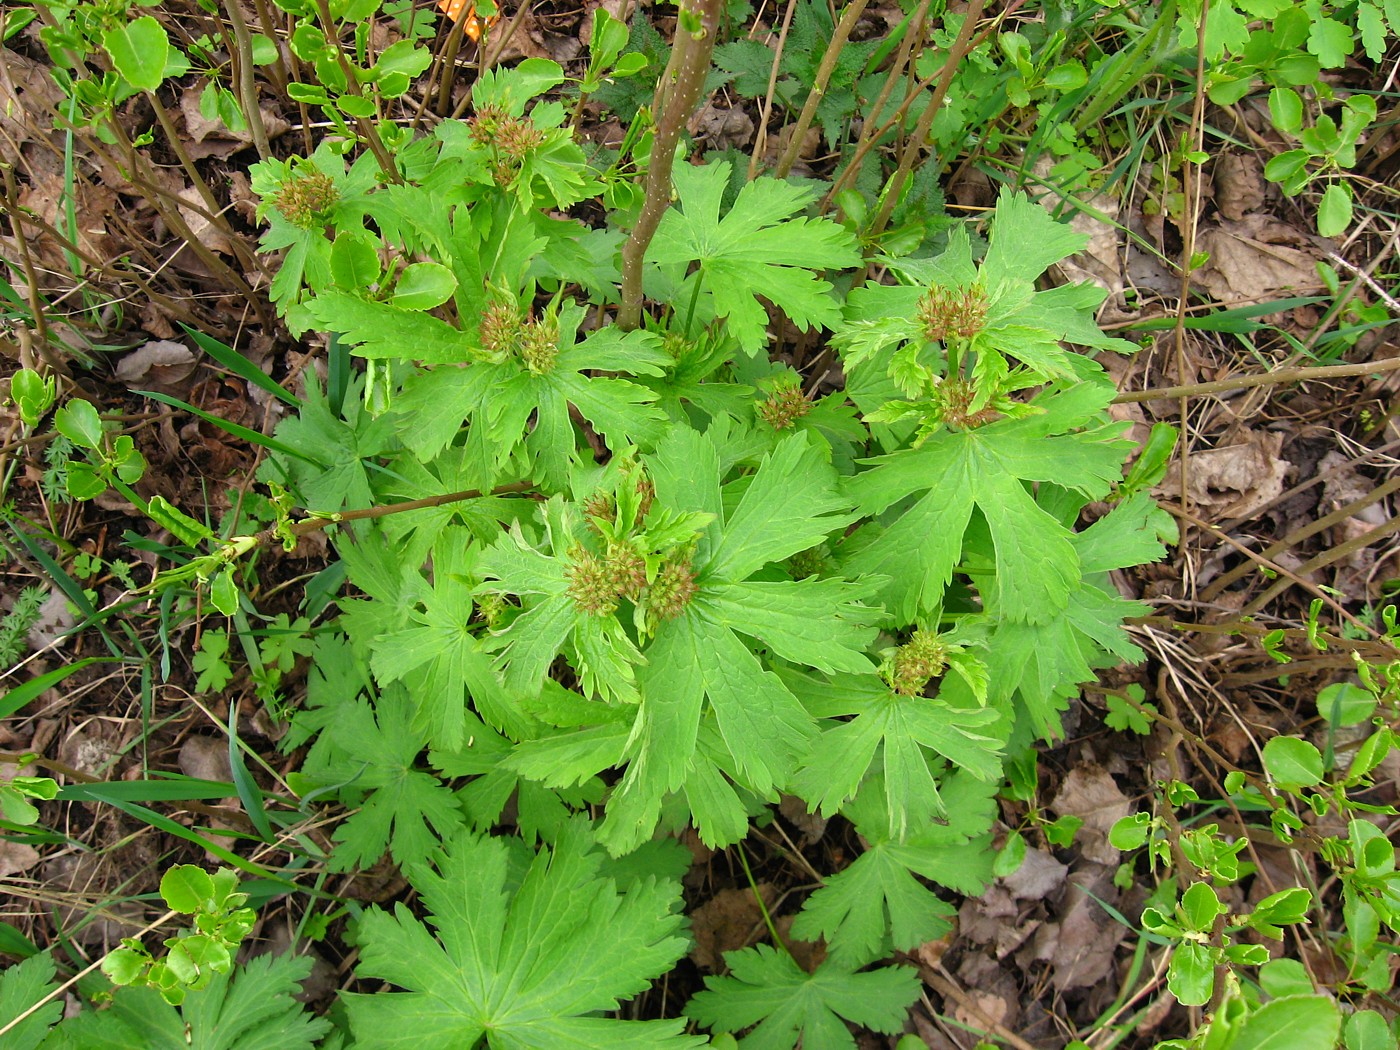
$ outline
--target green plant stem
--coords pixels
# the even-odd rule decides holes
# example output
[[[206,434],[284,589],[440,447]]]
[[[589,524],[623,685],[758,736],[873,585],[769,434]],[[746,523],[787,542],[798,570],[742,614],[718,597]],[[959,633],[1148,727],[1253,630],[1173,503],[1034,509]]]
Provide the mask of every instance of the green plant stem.
[[[263,546],[286,533],[300,537],[349,521],[371,519],[485,497],[536,491],[537,486],[531,480],[505,484],[486,491],[476,489],[466,490],[402,502],[355,509],[322,515],[313,515],[294,523],[280,533],[275,527],[264,530],[254,536],[255,546]]]
[[[972,0],[965,14],[957,36],[946,58],[934,93],[918,120],[913,133],[902,152],[899,165],[887,185],[881,207],[870,227],[869,235],[876,238],[884,231],[901,197],[904,186],[912,174],[915,163],[925,150],[933,120],[944,104],[957,68],[976,45],[973,39],[974,32],[985,7],[985,0]]]
[[[224,9],[228,15],[235,41],[238,67],[236,73],[238,92],[254,144],[260,159],[265,160],[271,155],[270,145],[259,107],[254,72],[251,35],[238,0],[224,0]]]
[[[840,56],[840,52],[867,6],[868,0],[853,0],[845,9],[824,54],[812,86],[794,127],[787,146],[775,170],[776,178],[786,178],[801,152],[803,140],[813,121]]]
[[[658,107],[664,106],[664,112],[656,128],[645,184],[645,198],[636,223],[622,249],[623,273],[617,323],[624,331],[637,329],[641,324],[642,294],[642,269],[645,253],[671,201],[673,164],[680,136],[699,99],[710,66],[723,0],[698,0],[699,7],[690,11],[700,16],[701,27],[697,34],[683,29],[686,11],[683,7],[670,63],[657,89]]]
[[[1286,368],[1216,381],[1121,393],[1113,399],[1113,404],[1132,403],[1200,396],[1254,387],[1344,377],[1385,373],[1400,368],[1400,358],[1390,358],[1371,362],[1329,366]]]
[[[315,0],[318,16],[327,40],[333,45],[338,62],[346,79],[348,94],[359,97],[363,96],[358,80],[341,44],[334,20],[330,13],[328,0]],[[368,144],[386,178],[397,184],[401,184],[403,179],[393,158],[388,151],[372,121],[364,118],[354,117],[355,125]]]

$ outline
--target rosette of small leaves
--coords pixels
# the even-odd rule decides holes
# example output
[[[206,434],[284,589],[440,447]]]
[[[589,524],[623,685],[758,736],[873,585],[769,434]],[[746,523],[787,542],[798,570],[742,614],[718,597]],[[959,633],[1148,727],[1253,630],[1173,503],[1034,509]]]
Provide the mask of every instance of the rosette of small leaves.
[[[555,496],[542,509],[538,531],[518,525],[482,554],[477,570],[486,581],[478,588],[481,592],[511,595],[520,600],[522,610],[502,622],[499,636],[500,665],[509,691],[537,695],[557,655],[565,652],[585,694],[613,703],[636,703],[636,667],[644,661],[634,636],[677,614],[687,598],[688,552],[711,517],[701,512],[674,512],[639,496],[640,474],[623,473],[612,489],[595,492],[581,506]]]
[[[1074,382],[1101,370],[1088,359],[1064,348],[1063,342],[1126,353],[1137,349],[1132,343],[1107,337],[1093,322],[1092,311],[1105,294],[1091,285],[1066,285],[1038,292],[1034,284],[1047,267],[1082,249],[1088,241],[1019,193],[1000,197],[990,222],[988,251],[980,266],[974,262],[967,228],[958,226],[950,235],[948,247],[933,259],[888,261],[901,285],[866,285],[852,291],[833,340],[852,379],[851,394],[872,422],[914,421],[920,441],[944,427],[972,429],[1002,417],[1023,415],[1036,410],[1010,397],[1014,392],[1056,381]]]
[[[168,954],[156,960],[136,938],[124,938],[121,947],[109,953],[102,961],[102,970],[114,984],[156,988],[168,1004],[180,1005],[189,993],[207,988],[215,976],[229,974],[237,947],[251,930],[257,914],[247,906],[248,894],[239,891],[239,876],[232,868],[222,868],[211,875],[195,865],[177,865],[164,872],[160,886],[161,896],[172,910],[193,916],[193,927],[163,941]]]

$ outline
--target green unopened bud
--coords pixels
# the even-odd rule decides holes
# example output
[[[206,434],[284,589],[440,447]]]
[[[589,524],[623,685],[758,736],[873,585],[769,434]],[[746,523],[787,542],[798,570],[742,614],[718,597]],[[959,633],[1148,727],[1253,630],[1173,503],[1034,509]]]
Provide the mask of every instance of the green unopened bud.
[[[330,213],[339,200],[339,192],[331,176],[311,164],[302,164],[282,185],[272,199],[272,204],[294,225],[303,229],[313,229],[324,226],[329,219]]]
[[[931,679],[942,674],[947,667],[948,649],[936,632],[918,628],[906,644],[896,649],[893,656],[881,670],[891,691],[904,696],[915,696],[922,693]]]
[[[607,564],[581,546],[575,546],[569,553],[570,564],[566,572],[569,593],[579,611],[594,615],[610,615],[617,610],[617,591]]]

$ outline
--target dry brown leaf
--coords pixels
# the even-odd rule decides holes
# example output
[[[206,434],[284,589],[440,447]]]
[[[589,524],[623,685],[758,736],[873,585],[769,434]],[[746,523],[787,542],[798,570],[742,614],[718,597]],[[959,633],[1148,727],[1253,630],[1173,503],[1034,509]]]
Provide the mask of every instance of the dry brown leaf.
[[[1227,152],[1217,159],[1214,169],[1214,182],[1216,190],[1214,201],[1219,212],[1226,220],[1238,221],[1262,207],[1265,197],[1265,187],[1262,162],[1252,153]]]
[[[1058,890],[1065,880],[1068,868],[1047,851],[1034,849],[1028,850],[1020,868],[1015,872],[1003,878],[1001,883],[1019,900],[1041,900]]]
[[[695,909],[692,915],[692,933],[695,943],[689,957],[701,968],[711,971],[718,971],[723,966],[722,953],[749,946],[757,929],[762,927],[762,911],[753,891],[746,887],[721,890],[709,901]],[[757,888],[765,907],[771,907],[778,895],[772,883],[759,882]]]
[[[1217,518],[1248,517],[1282,493],[1290,464],[1279,458],[1284,434],[1277,432],[1243,430],[1239,440],[1229,446],[1191,453],[1187,473],[1191,499],[1197,506],[1209,508]],[[1179,476],[1173,470],[1159,488],[1159,493],[1174,499],[1180,496]]]
[[[1131,813],[1131,804],[1107,771],[1098,767],[1078,766],[1067,775],[1049,808],[1059,816],[1077,816],[1084,821],[1074,840],[1085,858],[1106,865],[1117,864],[1120,852],[1108,843],[1107,834],[1115,822]]]
[[[40,856],[37,850],[26,844],[5,839],[0,841],[0,878],[8,878],[27,871],[39,864]]]
[[[176,387],[193,373],[197,362],[191,351],[181,343],[168,340],[151,340],[124,357],[115,368],[115,376],[130,387],[165,389]]]
[[[1128,933],[1127,927],[1113,920],[1094,898],[1111,902],[1118,896],[1107,874],[1108,868],[1091,864],[1088,869],[1071,875],[1066,909],[1057,923],[1047,924],[1038,931],[1032,943],[1035,958],[1050,963],[1050,981],[1061,992],[1076,988],[1090,987],[1107,978],[1112,972],[1116,949]]]
[[[178,767],[183,774],[192,778],[226,783],[232,781],[232,771],[227,746],[210,737],[191,735],[182,745],[177,758]]]
[[[1263,215],[1249,214],[1240,222],[1225,221],[1218,226],[1204,229],[1197,240],[1197,250],[1208,253],[1209,260],[1192,274],[1193,282],[1221,303],[1259,302],[1278,297],[1283,292],[1303,294],[1316,290],[1319,282],[1315,267],[1317,255],[1294,246],[1303,242],[1296,231],[1282,224],[1268,222]]]

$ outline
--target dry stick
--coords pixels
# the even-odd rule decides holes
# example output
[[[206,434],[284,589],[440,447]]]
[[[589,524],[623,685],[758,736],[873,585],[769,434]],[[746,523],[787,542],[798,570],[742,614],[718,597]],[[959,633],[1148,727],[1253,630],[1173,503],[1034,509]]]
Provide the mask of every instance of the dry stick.
[[[61,357],[55,353],[50,345],[48,324],[39,293],[39,285],[27,239],[23,231],[23,224],[20,220],[17,191],[12,166],[3,163],[0,167],[5,187],[4,210],[10,215],[13,234],[20,250],[21,265],[25,275],[26,292],[33,321],[35,334],[38,338],[38,352],[50,369],[56,373],[66,376],[70,374]]]
[[[1375,362],[1315,367],[1290,368],[1215,381],[1123,393],[1113,399],[1113,404],[1120,404],[1192,397],[1260,386],[1311,381],[1321,379],[1385,373],[1400,368],[1400,358],[1388,358]]]
[[[787,37],[798,0],[789,0],[784,16],[771,66],[766,95],[761,106],[757,133],[750,159],[747,175],[749,182],[757,177],[760,156],[765,152],[768,122]]]
[[[920,115],[913,134],[903,150],[899,165],[887,186],[881,208],[870,228],[870,236],[877,237],[884,231],[900,198],[905,183],[911,175],[916,160],[923,151],[930,132],[932,122],[944,103],[957,68],[973,47],[973,34],[985,8],[985,0],[971,0],[958,34],[950,50],[932,98]]]
[[[853,0],[846,8],[835,30],[820,64],[813,84],[797,121],[793,128],[790,140],[775,170],[775,176],[781,179],[787,176],[800,154],[803,140],[816,115],[817,110],[836,67],[841,51],[866,7],[869,0]]]
[[[1393,478],[1364,496],[1290,533],[1261,551],[1261,557],[1272,559],[1314,535],[1342,522],[1400,489],[1400,478]],[[1253,566],[1247,563],[1242,564],[1216,578],[1201,594],[1201,601],[1211,602],[1228,586],[1253,571]]]
[[[1297,568],[1296,574],[1300,577],[1326,567],[1400,530],[1400,518],[1393,518],[1383,524],[1317,555]],[[1276,582],[1247,604],[1238,615],[1247,616],[1256,612],[1265,604],[1286,590],[1296,581],[1292,579],[1283,579]]]
[[[236,45],[236,53],[238,64],[236,80],[239,94],[255,147],[261,160],[267,160],[271,155],[270,145],[259,107],[254,71],[251,36],[238,0],[225,0],[224,8],[229,16]]]
[[[1214,535],[1256,563],[1283,578],[1265,597],[1271,597],[1291,584],[1297,584],[1322,600],[1342,617],[1349,621],[1371,638],[1379,637],[1378,632],[1358,619],[1335,599],[1304,579],[1301,574],[1311,570],[1313,563],[1309,563],[1293,571],[1256,553],[1237,540],[1221,531],[1217,526],[1211,524],[1183,509],[1162,502],[1161,507],[1174,516]],[[1400,527],[1400,519],[1394,519],[1389,523],[1360,538],[1367,541],[1378,533],[1394,531]],[[1351,542],[1335,549],[1344,554],[1355,548]],[[1242,616],[1254,611],[1252,606],[1236,615]]]
[[[698,8],[682,6],[671,61],[658,86],[657,98],[664,101],[665,110],[656,128],[645,185],[645,198],[636,223],[622,249],[623,269],[618,324],[624,330],[634,330],[641,325],[642,293],[642,266],[646,250],[671,202],[673,164],[680,136],[699,99],[714,48],[722,0],[697,0]],[[699,15],[701,25],[698,32],[687,31],[684,26],[688,15]]]
[[[871,151],[882,136],[897,122],[901,120],[914,100],[932,80],[931,76],[927,81],[918,81],[891,117],[876,129],[873,119],[864,122],[851,159],[821,202],[820,212],[827,212],[836,196],[855,178],[866,155]],[[877,115],[883,111],[896,83],[903,75],[910,58],[915,41],[922,38],[927,15],[933,0],[921,0],[898,51],[895,60],[886,75],[884,83],[870,112]]]
[[[204,202],[206,211],[204,216],[227,240],[242,266],[248,269],[255,269],[266,278],[272,278],[263,260],[254,253],[249,253],[243,239],[228,223],[212,191],[198,171],[168,113],[154,91],[147,91],[147,96],[167,137],[191,183]],[[181,200],[184,207],[194,207],[190,202]]]

